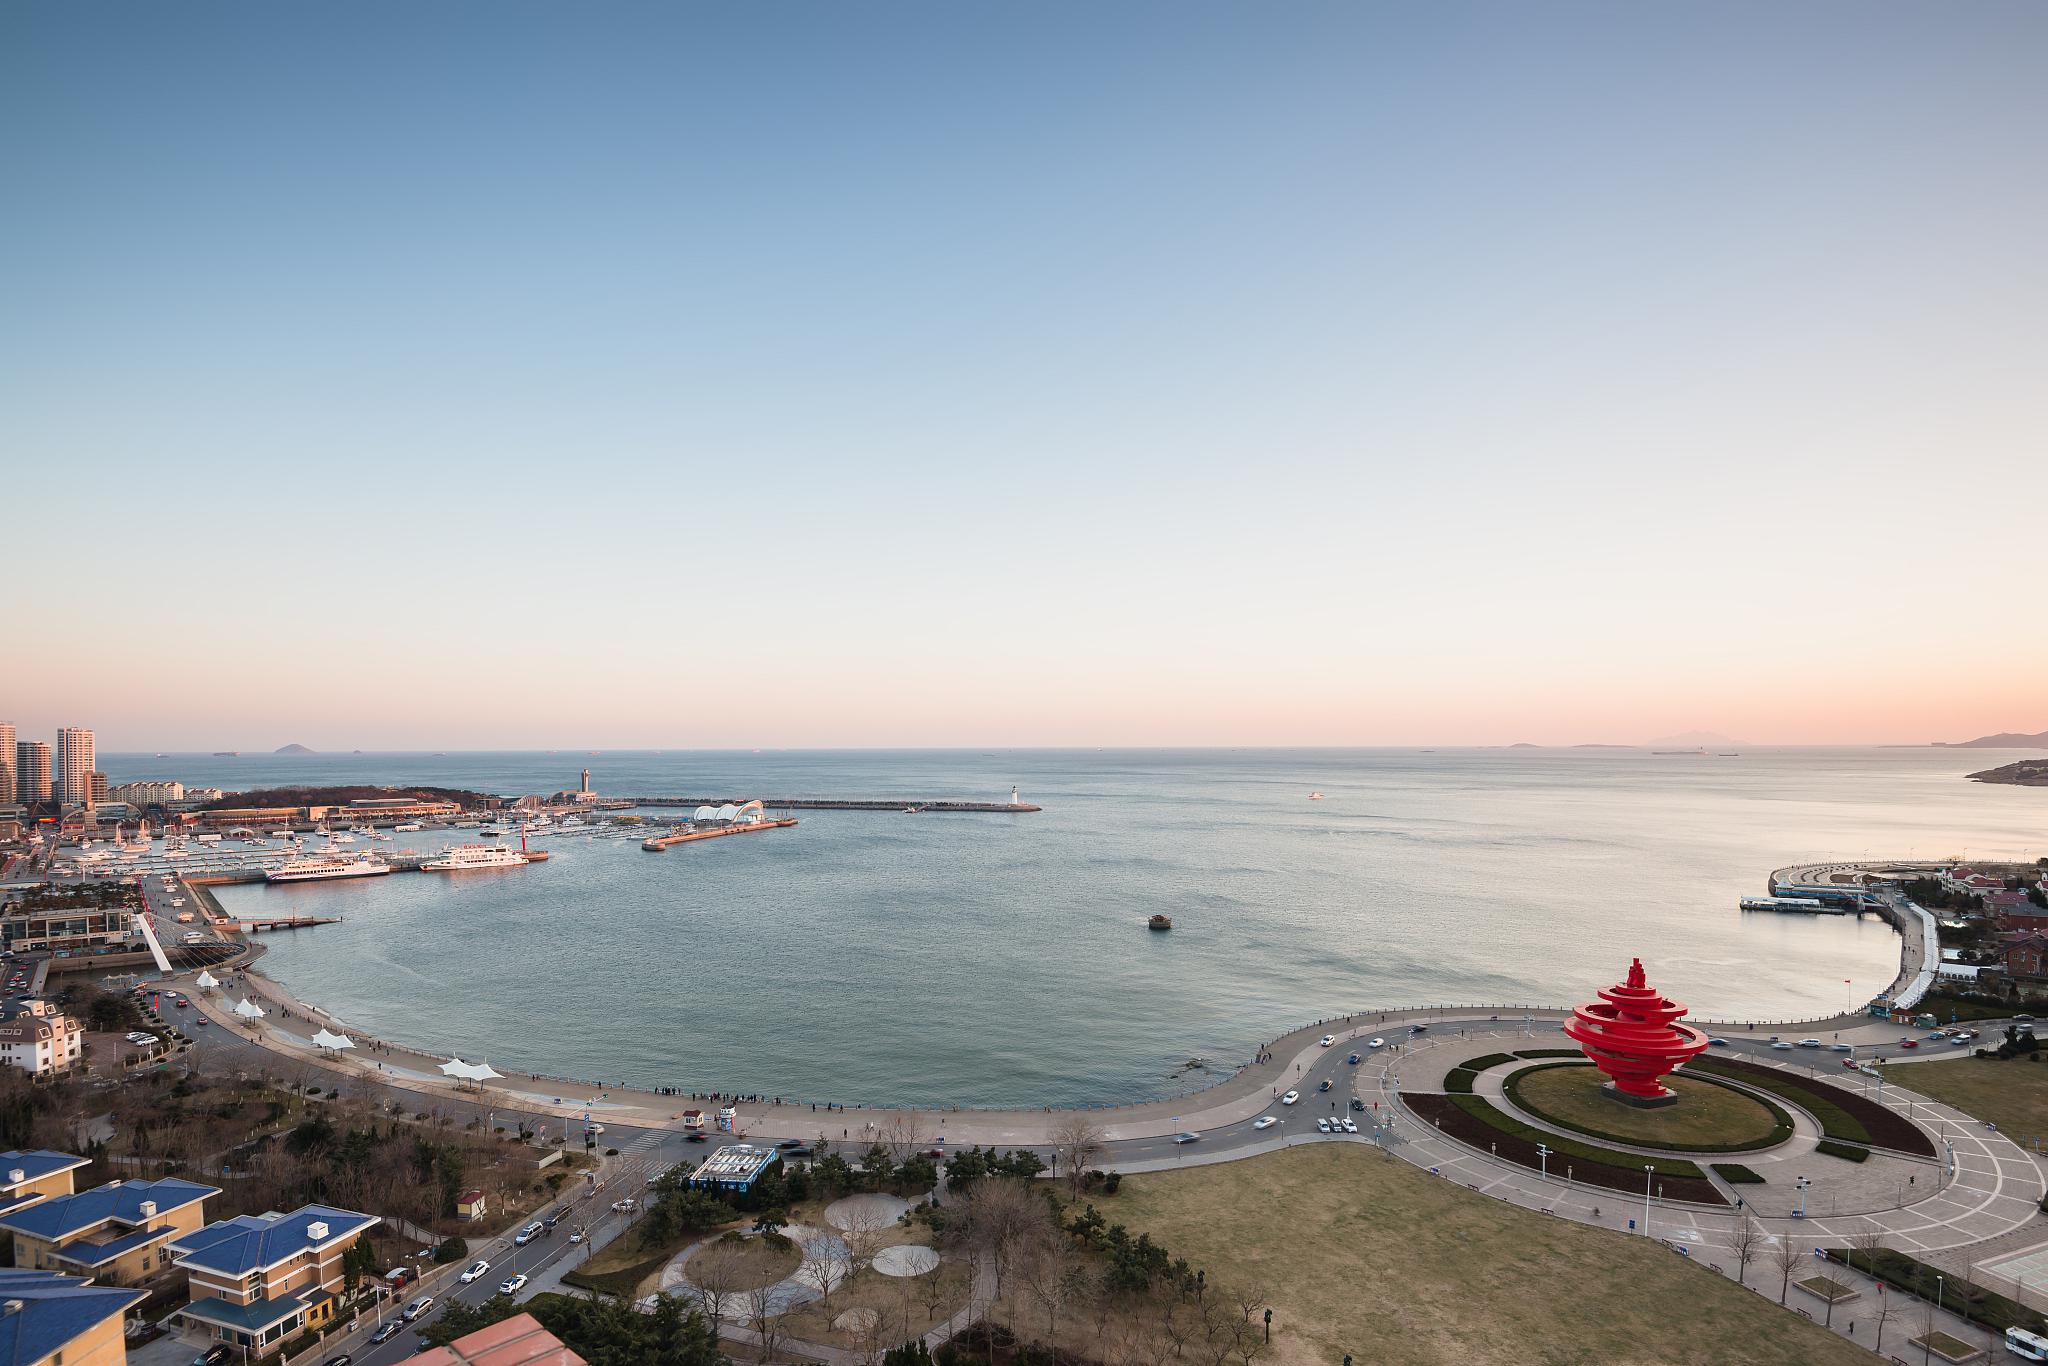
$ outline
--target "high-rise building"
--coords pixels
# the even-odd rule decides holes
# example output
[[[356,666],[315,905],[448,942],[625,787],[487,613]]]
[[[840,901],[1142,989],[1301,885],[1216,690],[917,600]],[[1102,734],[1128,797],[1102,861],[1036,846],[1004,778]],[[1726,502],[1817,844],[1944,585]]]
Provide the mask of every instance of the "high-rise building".
[[[0,722],[0,802],[12,802],[18,800],[15,775],[16,765],[16,726],[12,723]]]
[[[90,779],[95,767],[95,736],[90,729],[65,727],[59,729],[56,758],[57,801],[64,806],[85,805],[91,798]]]
[[[15,799],[26,805],[40,805],[51,800],[51,750],[47,743],[39,741],[18,741],[15,746]]]
[[[95,770],[88,775],[88,806],[98,806],[108,802],[108,781],[106,775],[102,772]]]

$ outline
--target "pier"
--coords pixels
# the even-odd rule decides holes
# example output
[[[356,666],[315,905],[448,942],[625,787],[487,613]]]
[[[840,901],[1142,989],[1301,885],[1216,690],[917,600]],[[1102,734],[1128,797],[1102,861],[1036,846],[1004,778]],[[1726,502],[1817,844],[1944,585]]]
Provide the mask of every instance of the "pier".
[[[254,920],[241,920],[233,922],[233,930],[242,933],[253,933],[268,931],[287,930],[341,922],[339,917],[293,916]]]
[[[775,810],[869,811],[907,813],[1033,813],[1041,811],[1040,807],[1026,803],[952,801],[917,798],[834,799],[820,798],[760,798],[760,806]],[[687,807],[739,805],[751,800],[743,797],[704,797],[638,796],[618,799],[639,807]]]
[[[703,829],[679,829],[667,835],[650,837],[642,842],[642,849],[661,853],[673,845],[734,835],[753,833],[794,826],[799,823],[795,818],[730,824]]]

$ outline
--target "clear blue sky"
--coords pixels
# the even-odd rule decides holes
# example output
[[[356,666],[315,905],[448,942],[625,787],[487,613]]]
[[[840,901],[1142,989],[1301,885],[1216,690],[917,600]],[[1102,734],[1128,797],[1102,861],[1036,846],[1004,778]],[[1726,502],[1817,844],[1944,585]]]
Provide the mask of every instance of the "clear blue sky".
[[[617,5],[9,5],[0,29],[0,441],[9,561],[27,570],[43,664],[8,678],[0,720],[97,725],[111,746],[1271,742],[1626,740],[1702,725],[1760,740],[1919,739],[2043,725],[2040,594],[2047,500],[2048,5]],[[1935,620],[2013,667],[1963,667],[1922,652],[1873,670],[1858,642]],[[386,586],[392,567],[460,578],[440,591]]]

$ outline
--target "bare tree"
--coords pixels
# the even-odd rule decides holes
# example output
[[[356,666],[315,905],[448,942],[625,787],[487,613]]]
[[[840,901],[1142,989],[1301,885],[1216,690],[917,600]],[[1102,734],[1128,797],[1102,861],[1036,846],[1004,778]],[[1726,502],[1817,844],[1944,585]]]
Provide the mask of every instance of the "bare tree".
[[[1873,1350],[1879,1355],[1883,1354],[1882,1342],[1887,1322],[1898,1313],[1899,1309],[1893,1297],[1887,1293],[1884,1284],[1879,1283],[1875,1314],[1876,1342]]]
[[[917,1294],[926,1312],[928,1327],[935,1325],[938,1312],[946,1298],[946,1285],[942,1268],[937,1268],[915,1279]]]
[[[1048,1230],[1048,1236],[1033,1239],[1019,1259],[1019,1274],[1031,1296],[1045,1310],[1047,1342],[1052,1355],[1053,1366],[1057,1366],[1057,1337],[1060,1313],[1079,1292],[1078,1256],[1070,1239],[1059,1230]]]
[[[699,1305],[711,1325],[716,1338],[726,1317],[738,1309],[741,1295],[740,1283],[745,1277],[745,1254],[735,1244],[719,1240],[705,1246],[691,1256],[687,1264],[687,1278],[699,1291]]]
[[[1863,1256],[1863,1269],[1875,1277],[1878,1254],[1885,1250],[1885,1239],[1882,1231],[1873,1229],[1858,1233],[1848,1240],[1851,1250],[1849,1265],[1853,1268],[1856,1263],[1856,1253]]]
[[[1071,1195],[1078,1196],[1082,1190],[1089,1163],[1098,1158],[1104,1150],[1105,1138],[1103,1129],[1079,1114],[1055,1124],[1049,1134],[1056,1162],[1066,1167],[1065,1177]]]
[[[1738,1282],[1746,1282],[1748,1268],[1762,1246],[1764,1235],[1762,1227],[1745,1213],[1741,1213],[1733,1231],[1731,1247],[1738,1261]]]
[[[759,1360],[767,1362],[772,1360],[783,1337],[782,1306],[771,1285],[752,1288],[744,1293],[743,1306],[746,1317],[758,1340]]]
[[[914,1112],[899,1112],[892,1115],[882,1130],[882,1140],[895,1163],[899,1165],[921,1152],[925,1142],[925,1130],[920,1116]]]
[[[1230,1299],[1240,1315],[1240,1323],[1234,1335],[1233,1351],[1246,1366],[1252,1366],[1252,1362],[1266,1347],[1266,1331],[1262,1311],[1269,1311],[1269,1301],[1264,1288],[1254,1286],[1238,1289]]]
[[[810,1238],[802,1244],[802,1260],[796,1273],[801,1282],[819,1291],[820,1301],[828,1311],[830,1294],[848,1274],[845,1259],[833,1248],[830,1236],[821,1233]]]
[[[854,1354],[861,1366],[877,1366],[885,1352],[888,1339],[887,1315],[877,1307],[852,1311],[854,1318]]]
[[[991,1297],[1001,1297],[1003,1272],[1013,1253],[1034,1232],[1044,1229],[1051,1221],[1046,1204],[1020,1179],[985,1178],[974,1183],[958,1205],[956,1217],[948,1226],[948,1231],[975,1261],[985,1264],[991,1273]]]
[[[1793,1271],[1801,1265],[1804,1253],[1788,1233],[1780,1237],[1771,1249],[1770,1264],[1781,1272],[1781,1282],[1780,1305],[1785,1305],[1789,1287],[1789,1281]]]
[[[845,1246],[848,1275],[858,1275],[870,1267],[881,1248],[883,1239],[892,1224],[866,1203],[856,1203],[844,1216],[845,1221],[840,1231]]]

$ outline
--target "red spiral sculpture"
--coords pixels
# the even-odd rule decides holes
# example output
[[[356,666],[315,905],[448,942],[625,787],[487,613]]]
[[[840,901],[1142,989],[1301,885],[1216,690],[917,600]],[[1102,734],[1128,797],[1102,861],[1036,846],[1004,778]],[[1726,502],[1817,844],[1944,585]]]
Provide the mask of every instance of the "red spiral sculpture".
[[[1563,1029],[1609,1079],[1618,1098],[1637,1104],[1667,1104],[1677,1096],[1658,1080],[1708,1047],[1707,1035],[1693,1026],[1675,1023],[1688,1012],[1686,1006],[1670,1000],[1648,986],[1640,959],[1633,959],[1626,982],[1598,992],[1601,1001],[1577,1006]]]

